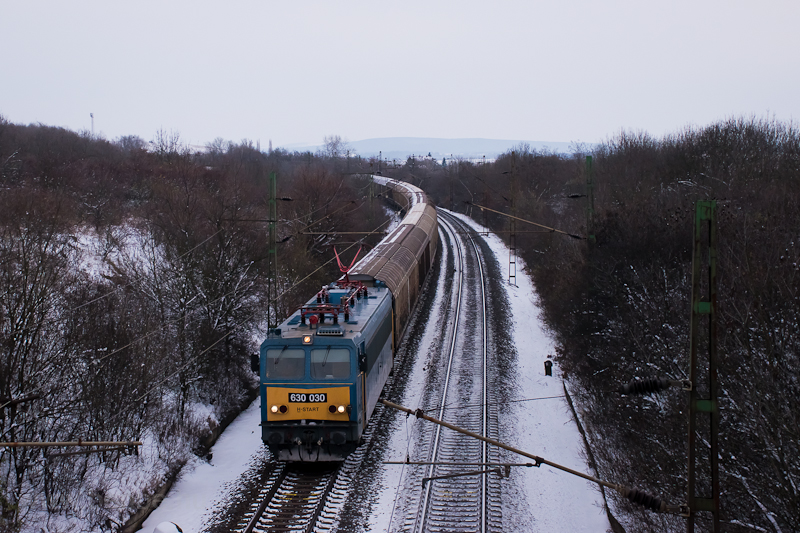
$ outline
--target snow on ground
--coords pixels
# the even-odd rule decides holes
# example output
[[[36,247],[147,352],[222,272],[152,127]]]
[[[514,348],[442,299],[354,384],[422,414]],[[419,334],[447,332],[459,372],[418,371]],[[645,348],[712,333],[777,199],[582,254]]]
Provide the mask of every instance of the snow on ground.
[[[539,318],[540,312],[532,282],[525,272],[523,262],[517,258],[517,287],[506,285],[514,326],[514,340],[518,353],[517,386],[508,391],[516,401],[504,416],[501,431],[510,445],[579,471],[590,473],[582,454],[582,441],[565,399],[560,374],[555,366],[552,377],[544,377],[544,362],[555,349]],[[151,533],[160,522],[170,521],[177,523],[186,533],[199,532],[216,507],[222,503],[234,484],[252,463],[262,445],[260,439],[258,399],[230,425],[212,449],[213,459],[208,462],[195,458],[184,470],[169,494],[143,525],[142,532]],[[539,468],[514,468],[509,479],[503,511],[505,523],[517,530],[546,533],[573,532],[604,533],[610,528],[595,484],[545,465]],[[362,510],[365,531],[387,531],[394,515],[402,511],[393,507],[403,483],[404,466],[381,465],[372,507]],[[388,461],[405,460],[409,444],[413,439],[413,422],[404,417],[397,417],[385,457]],[[420,397],[424,384],[424,357],[418,357],[404,396],[411,402]],[[508,263],[508,249],[497,236],[490,234],[486,239],[501,266]],[[443,275],[429,319],[435,321],[440,307],[449,301],[443,294]],[[469,218],[462,218],[478,231],[487,231]],[[510,461],[529,462],[528,458],[510,456]],[[420,342],[420,350],[432,340],[423,336]],[[439,260],[445,261],[449,251],[443,250]]]
[[[148,262],[146,250],[147,246],[147,236],[137,228],[134,220],[129,220],[123,224],[107,228],[103,234],[98,234],[94,228],[87,226],[76,228],[74,233],[75,245],[79,255],[77,266],[79,270],[86,273],[93,279],[98,280],[104,277],[115,276],[115,265],[132,264],[139,266],[146,266]]]
[[[212,513],[225,499],[230,490],[255,459],[255,452],[262,447],[260,428],[260,398],[257,398],[223,433],[211,450],[212,459],[208,461],[195,457],[184,467],[168,495],[146,520],[140,530],[145,533],[151,533],[157,525],[163,522],[173,522],[179,525],[185,533],[199,532]]]
[[[583,443],[564,395],[561,377],[555,367],[552,377],[544,377],[544,362],[549,354],[555,353],[552,339],[547,335],[539,317],[540,313],[532,281],[524,271],[524,263],[517,258],[517,287],[505,284],[514,326],[514,343],[517,349],[516,387],[509,388],[512,409],[503,415],[501,432],[507,444],[579,471],[591,474],[582,455]],[[539,468],[513,468],[504,495],[503,520],[507,529],[545,533],[574,532],[604,533],[610,528],[603,506],[601,494],[594,484],[551,467],[543,466]],[[375,504],[365,518],[364,531],[388,531],[392,523],[403,510],[394,508],[394,504],[403,490],[405,465],[385,465],[380,471],[379,491],[375,496]],[[423,392],[427,348],[433,343],[436,332],[431,327],[419,341],[418,354],[401,404],[416,409]],[[413,456],[414,426],[418,421],[401,416],[396,418],[385,456],[386,461],[404,461],[409,451]],[[435,298],[428,321],[434,323],[439,319],[441,307],[449,302],[449,295],[444,294],[444,275],[438,281]],[[508,262],[509,250],[497,236],[491,234],[485,238],[502,269]],[[465,216],[460,217],[478,231],[485,232],[484,228]],[[531,462],[527,458],[508,454],[509,462]],[[443,249],[439,261],[446,262],[449,251]]]
[[[380,471],[380,490],[375,495],[375,504],[371,513],[365,517],[365,531],[388,531],[396,514],[403,514],[404,510],[396,508],[395,504],[401,495],[406,469],[405,465],[383,465]],[[424,395],[425,377],[428,351],[436,344],[437,328],[426,328],[417,346],[417,355],[400,405],[414,408],[423,407],[419,404]],[[399,416],[395,418],[385,456],[385,461],[405,461],[409,454],[413,453],[416,420],[405,416]],[[445,293],[446,274],[442,274],[437,281],[437,286],[428,290],[434,290],[434,299],[427,322],[434,323],[440,320],[442,309],[450,303],[450,295]],[[442,246],[438,260],[445,266],[452,251]]]
[[[545,377],[544,363],[548,356],[555,353],[553,342],[546,332],[540,318],[540,311],[532,281],[525,272],[523,260],[517,258],[516,287],[505,284],[512,315],[514,341],[517,351],[517,387],[512,393],[516,400],[529,400],[515,403],[502,427],[517,429],[507,444],[570,468],[591,474],[582,455],[583,446],[581,438],[564,395],[561,376],[557,368],[553,366],[553,377]],[[547,533],[566,532],[604,532],[610,527],[603,508],[602,497],[595,484],[545,465],[538,468],[516,468],[512,474],[511,481],[515,481],[522,492],[521,505],[516,518],[522,530]],[[495,234],[489,234],[485,239],[502,267],[508,264],[509,250]],[[486,232],[485,228],[465,216],[459,217],[477,230]],[[504,515],[513,510],[507,507],[515,503],[507,500],[504,504]],[[528,462],[521,455],[518,462]]]

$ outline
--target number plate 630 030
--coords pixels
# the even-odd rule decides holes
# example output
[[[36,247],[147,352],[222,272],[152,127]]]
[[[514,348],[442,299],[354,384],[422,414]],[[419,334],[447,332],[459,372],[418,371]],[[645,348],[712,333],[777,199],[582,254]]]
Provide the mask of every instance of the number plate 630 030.
[[[289,402],[296,403],[323,403],[327,402],[327,393],[312,393],[308,394],[304,393],[289,393]]]

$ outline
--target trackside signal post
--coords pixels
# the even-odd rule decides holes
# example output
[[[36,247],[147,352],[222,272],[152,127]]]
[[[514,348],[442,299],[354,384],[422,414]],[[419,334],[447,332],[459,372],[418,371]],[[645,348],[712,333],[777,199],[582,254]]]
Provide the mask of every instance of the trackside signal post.
[[[717,333],[716,322],[717,300],[717,240],[716,201],[698,201],[696,205],[693,254],[691,319],[690,326],[690,363],[689,380],[691,384],[689,407],[688,440],[687,533],[694,533],[694,516],[699,511],[711,512],[713,516],[713,532],[720,532],[719,499],[718,451],[719,414],[717,374]],[[697,496],[698,456],[708,459],[710,471],[710,497]],[[698,448],[697,434],[700,420],[707,420],[710,434],[708,452],[702,440]],[[707,367],[708,372],[707,385],[701,382],[700,374]],[[703,317],[708,317],[705,326]],[[708,480],[707,474],[701,479]]]

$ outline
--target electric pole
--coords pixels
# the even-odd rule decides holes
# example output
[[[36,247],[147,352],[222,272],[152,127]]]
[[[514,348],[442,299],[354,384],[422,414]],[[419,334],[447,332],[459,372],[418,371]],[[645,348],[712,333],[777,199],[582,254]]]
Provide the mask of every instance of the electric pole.
[[[717,236],[716,201],[698,201],[696,205],[692,271],[692,300],[690,330],[690,363],[689,380],[691,384],[689,406],[688,437],[688,468],[687,503],[689,510],[686,533],[694,533],[694,517],[698,511],[712,512],[712,532],[720,532],[719,478],[719,454],[718,449],[719,415],[717,373]],[[698,473],[703,473],[701,484],[710,486],[710,497],[697,496]],[[698,445],[699,419],[703,419],[707,425]],[[698,458],[708,461],[703,469],[698,471]],[[707,370],[707,379],[701,381],[700,374]],[[707,323],[703,325],[702,316],[707,316]]]
[[[509,266],[509,284],[516,286],[516,218],[510,218]],[[517,212],[515,199],[517,195],[516,170],[516,153],[512,150],[512,164],[510,186],[510,203],[512,217],[517,217]]]
[[[276,232],[277,218],[277,177],[276,172],[270,172],[269,177],[268,229],[268,296],[268,328],[275,328],[278,324],[278,307],[277,296],[278,292],[277,249],[277,236]]]

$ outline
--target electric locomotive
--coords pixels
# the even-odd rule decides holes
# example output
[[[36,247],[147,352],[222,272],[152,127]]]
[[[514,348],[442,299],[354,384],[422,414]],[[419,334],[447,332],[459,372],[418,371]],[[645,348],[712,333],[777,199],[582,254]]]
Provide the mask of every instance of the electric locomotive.
[[[435,211],[421,190],[409,184],[376,177],[375,182],[388,187],[405,200],[406,217],[385,239],[353,268],[340,267],[345,274],[343,278],[324,287],[310,300],[276,328],[270,330],[260,349],[262,439],[279,461],[341,461],[357,447],[391,371],[397,339],[402,333],[435,253],[438,237]]]
[[[354,450],[391,370],[392,362],[392,321],[391,294],[385,286],[376,286],[368,289],[359,282],[333,282],[279,326],[271,331],[261,347],[261,375],[266,386],[262,387],[262,429],[262,438],[279,461],[341,461]]]

